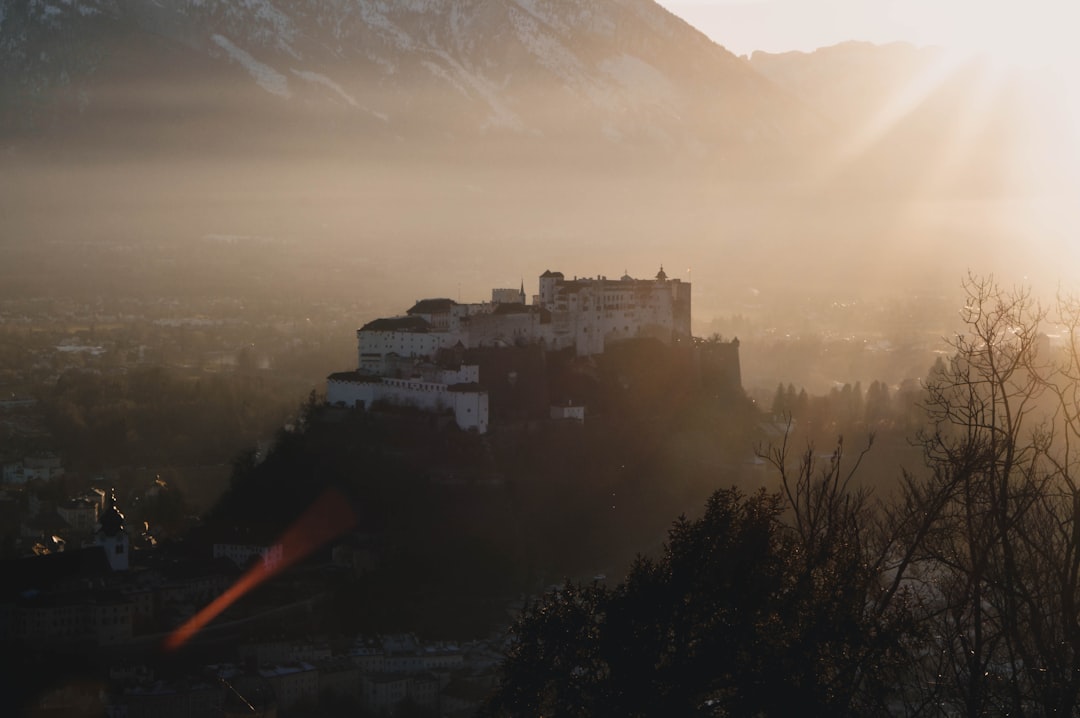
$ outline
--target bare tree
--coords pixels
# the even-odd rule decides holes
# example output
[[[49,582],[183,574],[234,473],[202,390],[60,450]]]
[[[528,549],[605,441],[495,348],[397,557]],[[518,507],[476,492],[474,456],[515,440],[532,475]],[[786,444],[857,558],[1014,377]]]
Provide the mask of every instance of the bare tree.
[[[905,475],[898,495],[871,511],[867,495],[850,491],[851,477],[859,462],[841,470],[842,441],[827,468],[815,469],[813,452],[809,449],[795,470],[788,467],[786,444],[765,454],[779,471],[792,523],[809,558],[820,563],[814,547],[855,547],[877,585],[866,585],[866,609],[880,630],[895,630],[901,620],[908,623],[892,650],[905,652],[909,665],[895,680],[904,687],[883,708],[907,715],[1061,715],[1075,712],[1080,694],[1080,486],[1076,476],[1080,438],[1080,300],[1062,299],[1057,309],[1067,340],[1064,350],[1052,354],[1043,331],[1048,315],[1027,289],[1004,290],[991,278],[968,277],[964,284],[968,299],[961,313],[962,329],[951,341],[951,358],[938,363],[926,381],[923,407],[929,422],[916,439],[924,450],[925,470]]]
[[[559,688],[588,675],[598,635],[615,641],[614,656],[633,655],[649,636],[675,640],[674,648],[644,650],[626,682],[613,688],[607,681],[627,664],[603,654],[595,687],[609,709],[613,697],[631,697],[623,714],[660,714],[674,696],[690,696],[692,712],[779,715],[796,709],[830,715],[979,716],[1057,716],[1078,714],[1080,700],[1080,298],[1060,298],[1054,318],[1062,329],[1063,347],[1053,348],[1043,332],[1049,315],[1026,289],[1003,290],[992,278],[967,277],[961,330],[951,341],[951,357],[936,364],[925,384],[923,406],[929,424],[917,437],[925,458],[923,470],[904,473],[899,493],[881,500],[853,487],[853,479],[874,438],[854,457],[846,456],[842,438],[828,457],[820,459],[812,445],[793,453],[787,441],[757,452],[780,473],[780,492],[747,500],[736,492],[716,493],[700,522],[678,521],[662,561],[641,561],[626,583],[609,596],[600,589],[541,605],[523,628],[544,628],[521,646],[563,646],[551,636],[581,637],[566,655],[553,654],[523,663],[523,676],[543,675]],[[706,657],[675,667],[671,686],[635,692],[662,662],[657,655]],[[766,589],[747,603],[752,576],[769,578]],[[575,665],[569,677],[543,674],[547,664]],[[716,632],[718,617],[738,615],[734,632]],[[782,691],[770,680],[779,670],[795,690]],[[549,696],[548,686],[524,682],[531,695]],[[656,711],[642,709],[648,697],[660,696]],[[700,690],[687,688],[684,677],[698,675]],[[710,653],[688,651],[708,644]],[[678,621],[654,621],[670,613]],[[738,611],[723,608],[734,599]]]
[[[843,606],[848,612],[848,623],[859,640],[844,640],[845,660],[836,662],[830,678],[832,691],[844,697],[844,703],[853,715],[881,715],[905,705],[903,683],[910,675],[912,639],[916,629],[912,620],[910,587],[901,581],[918,541],[904,544],[909,556],[897,558],[898,535],[909,527],[880,519],[888,515],[866,489],[853,488],[853,481],[863,460],[874,444],[874,436],[869,434],[866,445],[851,459],[845,453],[843,436],[839,438],[829,457],[819,460],[811,443],[796,457],[791,457],[790,430],[780,445],[757,449],[757,454],[773,466],[779,474],[786,518],[795,539],[790,544],[800,571],[798,591],[813,596],[813,601]]]
[[[965,329],[952,340],[953,356],[928,377],[925,409],[931,426],[920,435],[930,479],[909,480],[899,513],[922,528],[910,537],[903,580],[920,583],[924,622],[933,640],[923,651],[924,705],[972,716],[1006,713],[1013,715],[1073,713],[1080,688],[1080,636],[1076,624],[1080,499],[1073,476],[1075,439],[1080,435],[1077,407],[1080,373],[1076,340],[1070,341],[1064,362],[1055,362],[1041,331],[1048,315],[1026,289],[1004,290],[990,278],[967,277],[967,302],[961,314]],[[1075,328],[1080,314],[1064,301],[1059,307]]]

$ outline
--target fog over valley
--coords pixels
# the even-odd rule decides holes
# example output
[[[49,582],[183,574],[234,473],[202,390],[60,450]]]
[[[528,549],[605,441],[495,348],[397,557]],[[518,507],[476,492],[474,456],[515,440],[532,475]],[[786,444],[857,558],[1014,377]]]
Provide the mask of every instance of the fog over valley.
[[[2,25],[2,209],[5,251],[33,254],[50,269],[43,276],[6,261],[18,291],[55,292],[60,284],[92,290],[92,277],[64,278],[64,246],[163,245],[180,250],[177,268],[144,269],[166,294],[191,270],[224,292],[247,281],[200,267],[207,238],[236,235],[273,243],[291,270],[258,279],[286,293],[334,292],[388,308],[428,295],[479,297],[550,267],[583,274],[650,271],[661,262],[693,273],[697,321],[737,312],[751,290],[775,308],[807,291],[854,297],[951,290],[966,269],[1049,286],[1072,281],[1076,153],[1064,88],[1054,74],[1002,75],[975,64],[949,65],[942,52],[914,46],[851,44],[808,53],[737,58],[652,2],[521,4],[499,3],[335,4],[126,3],[82,2],[53,6],[7,4]],[[102,261],[93,275],[112,290],[123,290]]]
[[[184,718],[209,715],[317,716],[752,715],[908,716],[1073,715],[1080,704],[1080,522],[1076,446],[1080,445],[1080,96],[1073,49],[1043,0],[1023,12],[933,2],[721,0],[0,0],[0,599],[0,643],[26,660],[0,676],[0,714]],[[874,20],[853,38],[814,49],[814,40]]]

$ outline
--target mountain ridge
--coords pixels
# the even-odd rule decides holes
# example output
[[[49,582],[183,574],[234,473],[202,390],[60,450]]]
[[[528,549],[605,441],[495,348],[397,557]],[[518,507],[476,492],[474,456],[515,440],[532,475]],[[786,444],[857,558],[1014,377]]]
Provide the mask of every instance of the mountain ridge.
[[[206,97],[233,96],[256,115],[324,113],[335,128],[357,122],[359,135],[481,137],[503,134],[675,147],[706,153],[715,147],[796,142],[814,130],[814,114],[764,79],[748,65],[651,0],[569,0],[557,3],[540,0],[491,0],[487,2],[295,0],[291,2],[196,0],[160,5],[150,0],[61,0],[52,5],[37,0],[25,5],[7,2],[0,31],[0,95],[6,108],[0,130],[39,132],[43,128],[122,111],[126,102],[138,108],[170,88],[186,90],[191,104],[211,106]],[[166,110],[183,114],[182,100],[175,96]]]

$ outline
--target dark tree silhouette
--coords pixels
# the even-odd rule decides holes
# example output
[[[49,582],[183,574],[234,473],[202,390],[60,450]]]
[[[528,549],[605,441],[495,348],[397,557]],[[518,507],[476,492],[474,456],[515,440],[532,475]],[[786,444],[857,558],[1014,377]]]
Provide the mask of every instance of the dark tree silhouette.
[[[787,495],[761,492],[746,497],[734,488],[713,493],[700,520],[679,519],[672,527],[662,556],[657,560],[639,559],[624,582],[611,589],[598,585],[569,584],[529,607],[513,627],[513,641],[499,688],[487,709],[490,715],[631,716],[731,715],[735,716],[854,715],[882,706],[884,682],[871,687],[872,674],[886,680],[899,645],[898,627],[874,612],[878,583],[869,570],[856,522],[861,501],[843,495],[843,474],[830,468],[812,481],[802,481],[816,473],[812,464],[803,464]],[[786,508],[799,515],[795,527],[781,519]]]

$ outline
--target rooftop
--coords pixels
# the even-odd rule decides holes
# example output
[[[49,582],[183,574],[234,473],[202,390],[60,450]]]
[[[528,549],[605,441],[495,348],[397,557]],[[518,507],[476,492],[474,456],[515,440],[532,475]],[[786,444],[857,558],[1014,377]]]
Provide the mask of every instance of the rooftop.
[[[454,300],[447,298],[430,298],[426,299],[418,300],[413,307],[406,311],[408,315],[425,314],[434,314],[447,313],[457,304]]]
[[[357,371],[345,371],[330,374],[327,378],[329,381],[333,381],[357,383],[381,383],[381,377]]]
[[[508,302],[498,304],[492,313],[498,315],[511,314],[517,314],[530,313],[533,309],[519,302]]]
[[[406,316],[402,317],[380,318],[367,323],[361,327],[361,331],[394,331],[417,332],[426,332],[430,330],[430,325],[426,320],[419,316]],[[422,303],[418,303],[414,308],[409,310],[411,314]]]

